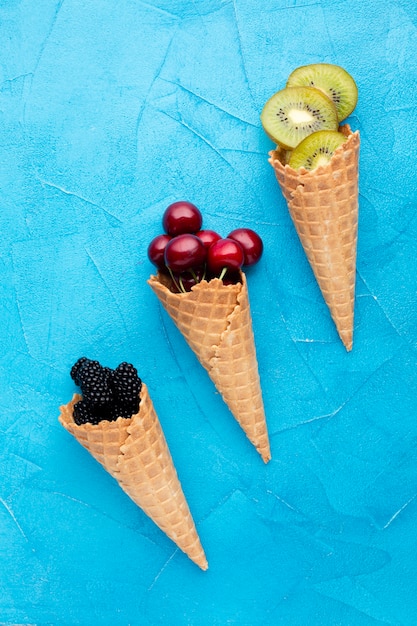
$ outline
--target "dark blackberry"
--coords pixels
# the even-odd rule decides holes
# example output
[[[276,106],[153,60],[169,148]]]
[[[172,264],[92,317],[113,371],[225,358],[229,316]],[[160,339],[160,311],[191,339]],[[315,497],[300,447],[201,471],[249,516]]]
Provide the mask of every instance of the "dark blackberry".
[[[120,417],[125,418],[127,419],[131,417],[133,413],[131,412],[130,408],[120,403],[115,403],[112,407],[111,412],[111,417],[112,421],[116,420]]]
[[[99,373],[103,373],[104,368],[101,365],[97,360],[84,359],[80,359],[81,362],[77,370],[77,378],[79,386],[82,386],[83,382],[89,379],[93,375]],[[76,367],[76,363],[74,367]]]
[[[71,378],[73,379],[75,383],[79,386],[80,382],[78,375],[78,374],[80,370],[89,360],[85,357],[81,357],[72,367],[70,373]]]
[[[78,372],[79,385],[84,399],[90,406],[98,407],[102,407],[108,404],[112,401],[113,395],[112,390],[109,385],[110,374],[102,367],[98,361],[89,361],[82,366]]]
[[[100,423],[103,419],[105,419],[104,415],[101,409],[90,408],[90,413],[90,420],[89,420],[91,424],[96,425]]]
[[[115,421],[118,417],[129,418],[139,410],[139,395],[142,383],[133,365],[123,362],[115,370],[101,366],[99,362],[82,357],[74,365],[71,370],[71,377],[80,388],[83,399],[74,406],[73,414],[75,423],[79,425],[87,423],[98,424],[101,420]]]
[[[82,394],[85,399],[89,404],[91,406],[97,408],[106,406],[112,402],[113,396],[112,391],[107,385],[104,381],[96,381],[92,384],[87,385],[82,388]]]
[[[85,401],[81,400],[74,405],[73,410],[73,415],[74,421],[77,425],[81,425],[90,422],[93,417],[91,411],[91,409]]]
[[[111,379],[113,374],[113,370],[111,368],[107,367],[103,367],[103,373],[108,384],[111,385]]]
[[[132,408],[132,413],[137,412],[139,404],[139,394],[141,390],[142,381],[139,377],[136,369],[131,363],[123,362],[114,370],[112,378],[112,386],[116,397],[119,402],[127,407]]]
[[[139,406],[140,400],[139,395],[134,399],[133,399],[129,402],[120,402],[119,407],[120,405],[120,410],[123,411],[123,416],[130,417],[135,414],[139,411]]]

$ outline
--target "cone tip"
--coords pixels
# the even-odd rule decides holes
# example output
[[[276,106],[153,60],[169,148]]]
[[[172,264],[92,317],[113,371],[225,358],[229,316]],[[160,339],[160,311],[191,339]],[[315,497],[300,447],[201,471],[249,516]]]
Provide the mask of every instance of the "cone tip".
[[[269,443],[268,441],[267,444],[268,445],[258,446],[256,448],[265,464],[266,464],[272,459]]]
[[[200,543],[198,541],[199,549],[196,555],[195,550],[191,550],[187,549],[185,553],[201,570],[206,571],[208,568],[208,562],[204,551]]]
[[[199,560],[197,563],[197,565],[202,569],[200,570],[207,571],[208,569],[208,563],[206,558],[204,556],[204,559]]]
[[[339,335],[342,342],[345,347],[347,352],[351,352],[353,345],[353,333],[349,331],[348,333],[339,332]]]

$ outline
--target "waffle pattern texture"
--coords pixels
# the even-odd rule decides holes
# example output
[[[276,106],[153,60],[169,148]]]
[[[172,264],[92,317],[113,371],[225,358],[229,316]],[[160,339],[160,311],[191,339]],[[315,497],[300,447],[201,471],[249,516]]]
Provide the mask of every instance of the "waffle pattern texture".
[[[120,418],[112,422],[104,420],[96,425],[91,424],[75,425],[72,414],[74,404],[82,398],[76,393],[70,403],[60,407],[59,421],[92,455],[118,482],[122,488],[130,497],[157,525],[169,537],[203,570],[207,570],[208,564],[180,483],[160,424],[146,386],[142,383],[140,411],[129,419]]]
[[[295,170],[283,162],[283,155],[279,149],[270,152],[269,162],[273,166],[275,174],[287,203],[291,217],[308,259],[342,341],[348,351],[352,349],[356,267],[357,234],[358,226],[358,168],[360,140],[358,130],[354,134],[347,124],[339,129],[349,138],[334,153],[329,163],[309,172],[304,168]]]
[[[241,283],[226,285],[218,278],[201,282],[193,287],[191,291],[186,293],[173,293],[169,288],[169,280],[163,275],[151,276],[148,282],[164,307],[206,370],[234,416],[265,462],[270,461],[271,455],[258,368],[246,278],[241,272]]]

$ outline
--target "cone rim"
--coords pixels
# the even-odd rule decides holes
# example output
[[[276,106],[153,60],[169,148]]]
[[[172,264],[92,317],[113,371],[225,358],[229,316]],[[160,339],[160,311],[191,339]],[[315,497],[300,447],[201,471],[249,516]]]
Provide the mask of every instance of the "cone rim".
[[[349,124],[339,127],[339,132],[343,133],[348,139],[344,142],[334,150],[332,157],[328,163],[320,165],[312,170],[308,170],[303,166],[297,169],[292,168],[288,163],[283,164],[278,155],[280,151],[280,147],[278,146],[273,150],[269,151],[269,162],[273,168],[278,167],[283,170],[294,176],[311,177],[324,174],[327,170],[331,170],[334,160],[344,152],[350,149],[352,144],[359,135],[359,130],[352,131]]]

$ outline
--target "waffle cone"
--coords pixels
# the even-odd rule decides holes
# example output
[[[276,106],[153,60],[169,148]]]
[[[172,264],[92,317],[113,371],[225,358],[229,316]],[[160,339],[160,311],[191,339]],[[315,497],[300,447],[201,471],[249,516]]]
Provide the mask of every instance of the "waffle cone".
[[[120,418],[112,422],[104,420],[96,425],[91,424],[77,425],[73,419],[73,405],[81,399],[81,395],[75,394],[71,402],[61,407],[60,422],[118,482],[121,487],[130,497],[157,525],[170,538],[198,565],[204,570],[208,567],[206,558],[176,472],[164,435],[146,386],[142,383],[140,411],[129,419]]]
[[[234,416],[265,462],[270,461],[271,455],[261,390],[246,279],[245,275],[241,272],[241,283],[226,285],[217,277],[209,281],[202,281],[186,293],[173,293],[169,288],[169,280],[163,275],[151,276],[148,282],[164,307],[206,370]]]
[[[358,131],[352,133],[349,126],[345,125],[339,129],[349,138],[334,153],[329,163],[311,171],[304,169],[295,170],[288,165],[284,165],[285,155],[279,148],[269,153],[269,160],[288,205],[290,214],[301,242],[342,341],[349,352],[353,346],[353,327],[356,263],[358,212],[358,164],[360,140]]]

